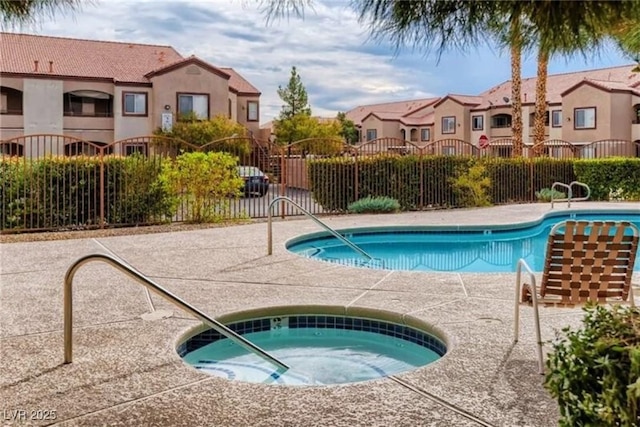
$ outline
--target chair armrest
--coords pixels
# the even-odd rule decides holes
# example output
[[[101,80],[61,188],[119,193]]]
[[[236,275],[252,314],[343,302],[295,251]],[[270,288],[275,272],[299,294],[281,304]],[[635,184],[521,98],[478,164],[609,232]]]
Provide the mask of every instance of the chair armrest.
[[[532,296],[532,302],[537,303],[537,290],[535,274],[525,260],[521,258],[518,261],[516,271],[516,300],[518,300],[518,296],[521,291],[522,283],[522,279],[523,267],[525,272],[529,277]]]

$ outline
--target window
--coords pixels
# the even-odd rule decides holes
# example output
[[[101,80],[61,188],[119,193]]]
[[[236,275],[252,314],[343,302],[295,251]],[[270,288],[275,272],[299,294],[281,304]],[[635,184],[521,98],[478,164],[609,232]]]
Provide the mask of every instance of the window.
[[[421,141],[429,141],[430,139],[430,129],[428,128],[422,128],[421,131]]]
[[[456,118],[453,116],[442,117],[442,134],[451,134],[455,133],[456,122]]]
[[[259,105],[257,101],[248,101],[247,104],[247,121],[258,121],[259,119]]]
[[[562,110],[553,110],[552,113],[552,127],[562,127]]]
[[[228,99],[228,116],[231,120],[232,116],[232,100],[230,99]]]
[[[3,93],[0,94],[0,113],[5,114],[8,112],[8,98],[7,94],[3,92]]]
[[[124,92],[123,95],[123,115],[134,115],[147,116],[147,93],[131,92]]]
[[[456,151],[455,146],[442,146],[442,155],[455,155],[456,153]]]
[[[491,119],[491,127],[494,128],[508,128],[512,126],[512,116],[508,114],[500,114],[493,116]]]
[[[366,139],[367,141],[371,141],[377,139],[377,129],[367,129],[366,132]]]
[[[192,115],[199,120],[205,120],[209,118],[209,94],[182,94],[178,93],[178,114],[181,118],[186,115]]]
[[[472,130],[476,131],[485,129],[484,128],[483,120],[485,118],[481,115],[475,115],[473,116],[472,117]]]
[[[596,128],[596,107],[590,107],[588,108],[578,108],[574,109],[574,129],[592,129]]]
[[[412,128],[410,131],[410,140],[414,142],[417,142],[418,138],[418,132],[416,128]]]

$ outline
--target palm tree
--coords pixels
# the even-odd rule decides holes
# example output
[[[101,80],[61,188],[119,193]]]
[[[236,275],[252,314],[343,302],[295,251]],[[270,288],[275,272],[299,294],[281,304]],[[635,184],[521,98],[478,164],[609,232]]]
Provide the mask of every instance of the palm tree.
[[[548,71],[548,63],[551,56],[555,54],[571,55],[578,52],[587,55],[592,55],[600,48],[611,32],[621,20],[637,27],[637,23],[640,19],[640,3],[636,0],[618,0],[616,1],[538,1],[528,2],[523,11],[526,20],[531,23],[530,32],[524,36],[536,41],[538,46],[538,61],[536,87],[536,100],[534,122],[534,145],[542,143],[545,138],[545,124],[547,111],[546,100],[546,87]],[[631,43],[631,38],[627,37],[627,43]],[[628,31],[623,34],[632,34]]]
[[[90,1],[74,0],[2,0],[0,3],[0,24],[3,26],[8,26],[24,24],[36,21],[37,17],[50,17],[58,12],[66,10],[74,11],[79,9],[81,5],[91,3]]]

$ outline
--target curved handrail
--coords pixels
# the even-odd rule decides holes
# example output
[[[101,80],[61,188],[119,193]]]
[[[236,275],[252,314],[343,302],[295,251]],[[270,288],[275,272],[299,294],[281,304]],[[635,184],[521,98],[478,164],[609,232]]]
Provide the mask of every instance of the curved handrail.
[[[317,217],[290,198],[285,196],[278,196],[271,201],[268,208],[268,255],[272,255],[273,249],[272,226],[272,213],[274,204],[279,201],[286,201],[294,206],[319,225],[329,232],[335,237],[357,252],[370,260],[374,260],[374,258],[366,252],[320,220]]]
[[[584,201],[588,200],[591,194],[590,188],[587,184],[577,181],[572,181],[569,185],[565,184],[561,182],[554,182],[551,188],[551,208],[553,209],[555,201],[567,201],[568,205],[567,207],[571,207],[571,201]],[[561,199],[553,199],[553,191],[557,185],[566,188],[568,192],[567,198]],[[572,187],[575,185],[580,186],[587,189],[587,194],[585,197],[577,198],[572,198],[573,194]]]
[[[553,209],[555,200],[556,201],[567,201],[568,203],[568,207],[570,207],[570,203],[572,194],[571,186],[561,182],[555,182],[552,184],[551,191],[551,208]],[[557,186],[563,187],[567,189],[567,198],[559,199],[554,199],[554,191]]]
[[[569,185],[571,188],[575,185],[582,186],[580,187],[586,188],[587,192],[587,196],[580,198],[574,198],[571,200],[576,201],[584,201],[588,200],[591,194],[591,192],[590,188],[587,184],[577,181],[572,181]]]
[[[72,363],[72,288],[74,275],[82,265],[92,261],[102,261],[114,267],[153,291],[204,322],[219,333],[251,352],[254,353],[282,369],[287,370],[288,366],[265,351],[221,323],[213,319],[168,291],[145,276],[134,268],[125,264],[119,260],[106,254],[90,254],[79,259],[66,271],[64,286],[64,363]]]

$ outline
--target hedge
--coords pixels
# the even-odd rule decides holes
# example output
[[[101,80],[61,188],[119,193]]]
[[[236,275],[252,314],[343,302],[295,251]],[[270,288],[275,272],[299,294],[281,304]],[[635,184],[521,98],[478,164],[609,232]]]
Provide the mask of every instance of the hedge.
[[[101,170],[99,157],[76,156],[72,157],[51,157],[29,161],[17,158],[4,159],[0,164],[1,181],[0,192],[1,205],[0,222],[2,229],[20,228],[33,229],[75,228],[99,225],[101,204],[105,209],[105,221],[109,224],[134,224],[160,220],[171,214],[172,201],[169,194],[158,179],[162,166],[161,162],[135,156],[124,157],[108,156],[104,158],[104,175],[105,189],[104,200],[100,196],[100,182]]]
[[[481,164],[490,180],[490,185],[487,191],[491,202],[497,204],[536,202],[535,192],[545,188],[550,188],[554,182],[568,183],[578,180],[591,186],[593,200],[606,200],[611,189],[621,189],[628,200],[640,200],[640,159],[629,158],[596,159],[582,160],[545,158],[478,158],[454,156],[404,156],[380,155],[360,158],[331,158],[310,160],[308,170],[310,187],[314,200],[328,211],[345,212],[350,203],[365,197],[388,197],[398,200],[402,210],[410,210],[439,207],[460,207],[462,203],[454,190],[453,184],[462,174],[466,174],[473,165]],[[574,197],[584,196],[583,188],[574,186]]]
[[[574,164],[577,180],[589,184],[591,191],[591,199],[596,200],[608,200],[610,192],[621,190],[622,197],[627,200],[640,200],[640,158],[605,158],[601,159],[586,159],[576,160]]]

